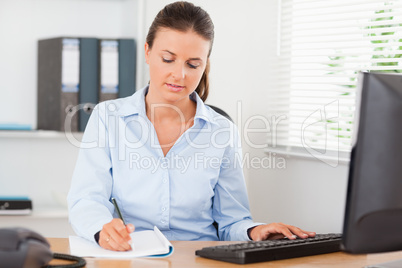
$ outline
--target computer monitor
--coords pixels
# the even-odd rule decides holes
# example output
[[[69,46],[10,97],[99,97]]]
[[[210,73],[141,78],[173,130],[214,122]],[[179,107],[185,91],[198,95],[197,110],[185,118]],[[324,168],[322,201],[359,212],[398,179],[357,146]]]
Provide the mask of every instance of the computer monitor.
[[[356,120],[355,120],[357,128],[354,134],[350,165],[343,235],[343,250],[352,253],[371,253],[402,250],[402,75],[396,74],[372,73],[360,73],[360,85],[357,93]]]

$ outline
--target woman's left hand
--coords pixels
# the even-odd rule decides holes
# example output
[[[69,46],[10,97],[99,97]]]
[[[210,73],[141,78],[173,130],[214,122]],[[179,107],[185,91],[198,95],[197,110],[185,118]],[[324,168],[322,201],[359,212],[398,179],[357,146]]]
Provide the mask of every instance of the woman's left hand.
[[[296,236],[302,238],[314,237],[316,232],[308,232],[294,226],[281,223],[270,223],[272,224],[261,225],[254,227],[250,232],[250,238],[254,241],[259,241],[271,239],[280,239],[286,237],[291,240],[296,239]]]

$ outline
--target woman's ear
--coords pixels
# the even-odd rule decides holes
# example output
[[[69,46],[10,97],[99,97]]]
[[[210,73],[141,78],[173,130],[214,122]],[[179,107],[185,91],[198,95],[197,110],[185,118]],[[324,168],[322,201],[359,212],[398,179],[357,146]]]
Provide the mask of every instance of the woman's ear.
[[[146,42],[144,46],[145,52],[145,59],[147,64],[149,64],[149,58],[150,48],[148,43]]]

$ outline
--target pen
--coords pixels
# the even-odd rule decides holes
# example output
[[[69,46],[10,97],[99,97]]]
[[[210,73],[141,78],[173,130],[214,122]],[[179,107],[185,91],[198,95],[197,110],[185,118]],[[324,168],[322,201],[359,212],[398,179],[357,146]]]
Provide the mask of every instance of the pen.
[[[124,225],[126,225],[125,221],[124,221],[123,217],[119,208],[116,200],[114,199],[116,198],[111,198],[111,199],[118,214],[120,219],[122,220]]]
[[[122,220],[124,225],[126,225],[126,224],[119,208],[117,202],[115,198],[111,198],[111,199],[116,210],[118,214],[120,219]],[[129,241],[131,248],[131,250],[134,250],[134,243],[133,245],[132,240]]]

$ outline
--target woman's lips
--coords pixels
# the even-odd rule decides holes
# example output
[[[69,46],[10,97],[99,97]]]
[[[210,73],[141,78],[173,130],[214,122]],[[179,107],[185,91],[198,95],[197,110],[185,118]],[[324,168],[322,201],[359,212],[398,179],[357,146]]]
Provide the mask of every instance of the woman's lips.
[[[171,90],[177,92],[182,91],[184,88],[184,86],[177,85],[173,84],[166,83],[167,87]]]

